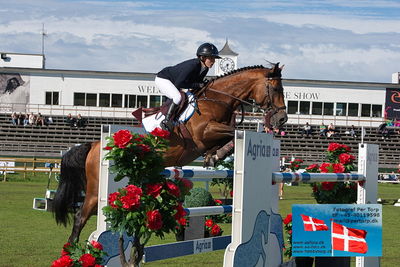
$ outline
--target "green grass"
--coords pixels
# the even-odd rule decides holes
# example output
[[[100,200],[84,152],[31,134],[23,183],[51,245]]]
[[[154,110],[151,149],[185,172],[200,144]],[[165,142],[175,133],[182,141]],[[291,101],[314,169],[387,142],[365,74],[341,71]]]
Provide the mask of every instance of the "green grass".
[[[57,226],[51,213],[31,209],[34,197],[44,197],[47,181],[47,174],[37,174],[29,177],[25,180],[16,175],[10,175],[7,183],[0,182],[0,267],[18,267],[22,266],[37,267],[50,266],[52,261],[59,257],[61,249],[70,234],[71,227]],[[400,239],[398,234],[400,217],[400,207],[395,207],[391,205],[383,205],[383,256],[381,262],[381,267],[392,267],[398,265],[398,249],[400,245]],[[224,250],[214,252],[188,256],[145,264],[145,266],[200,266],[222,266]],[[291,212],[291,205],[297,203],[315,203],[310,195],[311,189],[307,184],[298,186],[285,187],[284,200],[279,201],[282,217]],[[390,199],[400,198],[400,185],[379,184],[379,197]],[[81,234],[81,241],[89,236],[91,232],[95,230],[96,216],[93,216]],[[156,244],[174,242],[174,236],[168,235],[163,241],[153,237],[149,245]],[[229,235],[231,231],[229,223],[222,225],[225,234]],[[56,188],[56,183],[52,177],[51,188]],[[212,188],[215,197],[219,198],[216,188]]]

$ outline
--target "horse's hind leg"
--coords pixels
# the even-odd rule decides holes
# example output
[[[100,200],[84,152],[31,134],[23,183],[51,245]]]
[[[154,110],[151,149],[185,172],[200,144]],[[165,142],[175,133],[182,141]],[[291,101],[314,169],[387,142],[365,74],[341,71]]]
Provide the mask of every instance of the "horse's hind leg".
[[[86,187],[85,198],[82,206],[76,214],[74,219],[74,223],[71,235],[69,238],[69,241],[78,241],[81,231],[85,225],[90,216],[96,213],[97,209],[98,199],[99,174],[100,154],[100,143],[93,143],[91,150],[90,150],[86,159],[85,169],[86,177]]]
[[[93,213],[94,214],[95,214],[97,207],[97,200],[98,202],[97,196],[92,196],[86,195],[83,205],[75,215],[74,218],[74,223],[71,235],[68,241],[71,242],[75,241],[79,241],[79,237],[81,232],[87,221]]]

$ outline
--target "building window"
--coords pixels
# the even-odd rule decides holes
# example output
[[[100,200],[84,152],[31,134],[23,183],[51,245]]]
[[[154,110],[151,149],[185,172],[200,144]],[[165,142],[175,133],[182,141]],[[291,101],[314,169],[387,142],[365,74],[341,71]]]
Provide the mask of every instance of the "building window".
[[[74,106],[84,106],[85,104],[85,93],[74,93]]]
[[[372,117],[382,117],[382,105],[372,105]]]
[[[59,105],[59,92],[46,92],[45,95],[45,104],[48,105]]]
[[[358,103],[349,103],[348,106],[348,116],[351,116],[358,117],[358,113],[359,105]]]
[[[111,105],[113,107],[122,107],[122,94],[112,94],[112,98]]]
[[[161,106],[161,96],[159,95],[151,95],[150,98],[150,107],[152,108]]]
[[[137,98],[137,106],[135,107],[143,107],[147,108],[148,107],[147,102],[148,104],[148,96],[146,95],[138,95]]]
[[[127,108],[135,108],[136,106],[136,95],[125,95],[124,98],[124,107]]]
[[[347,104],[345,103],[336,103],[336,110],[335,115],[338,116],[346,116],[347,108]]]
[[[298,110],[298,101],[288,101],[287,113],[290,114],[297,114]]]
[[[361,117],[370,117],[371,115],[371,104],[362,104],[361,107]]]
[[[323,111],[323,115],[333,115],[334,107],[334,103],[324,103]]]
[[[76,93],[75,93],[74,94],[74,105],[77,106],[96,106],[97,104],[97,94]]]
[[[322,115],[322,102],[312,102],[312,115]]]
[[[303,115],[309,115],[310,113],[310,102],[306,101],[300,101],[300,114]]]
[[[88,106],[97,106],[97,94],[93,94],[87,93],[86,96],[86,101],[85,105]]]
[[[110,107],[110,94],[106,94],[100,93],[99,96],[99,106],[102,107]]]

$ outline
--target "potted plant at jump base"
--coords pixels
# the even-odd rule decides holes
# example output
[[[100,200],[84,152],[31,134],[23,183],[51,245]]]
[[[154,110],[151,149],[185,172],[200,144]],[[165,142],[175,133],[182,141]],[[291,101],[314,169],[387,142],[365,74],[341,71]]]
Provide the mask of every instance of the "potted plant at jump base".
[[[116,175],[114,180],[118,181],[125,177],[129,178],[128,185],[109,195],[108,201],[109,205],[103,208],[103,212],[112,231],[119,233],[120,260],[123,267],[139,266],[143,256],[145,246],[153,234],[163,239],[165,233],[176,232],[180,223],[185,223],[183,219],[185,214],[182,204],[185,197],[189,192],[193,185],[188,179],[178,178],[174,180],[168,180],[161,175],[163,168],[163,154],[168,145],[169,132],[157,128],[148,135],[133,134],[127,130],[120,130],[108,139],[107,145],[104,149],[108,150],[105,159],[112,160],[113,164],[110,168]],[[129,261],[125,257],[122,234],[126,232],[129,235],[135,237]]]
[[[182,222],[179,226],[175,235],[177,241],[190,240],[204,238],[205,234],[203,227],[205,220],[205,216],[196,216],[194,217],[186,218],[182,218]],[[191,190],[189,195],[185,196],[184,207],[186,208],[201,207],[208,206],[212,206],[214,203],[211,193],[205,189],[200,187],[196,187]]]
[[[68,266],[81,267],[87,267],[91,266],[96,267],[102,267],[101,263],[102,261],[102,257],[106,254],[103,250],[102,246],[99,242],[93,241],[90,242],[86,241],[82,244],[77,242],[68,243],[64,244],[61,254],[60,258],[56,260],[52,263],[51,267],[64,267]]]
[[[357,182],[322,182],[320,183],[312,183],[311,185],[313,190],[312,195],[319,204],[351,204],[357,202]],[[345,173],[355,170],[355,166],[354,162],[355,158],[351,153],[351,148],[346,145],[337,143],[330,143],[327,150],[327,162],[320,164],[322,165],[314,164],[311,165],[306,168],[306,172],[337,173]],[[350,266],[350,257],[316,257],[315,266],[328,267],[339,266],[343,267]]]

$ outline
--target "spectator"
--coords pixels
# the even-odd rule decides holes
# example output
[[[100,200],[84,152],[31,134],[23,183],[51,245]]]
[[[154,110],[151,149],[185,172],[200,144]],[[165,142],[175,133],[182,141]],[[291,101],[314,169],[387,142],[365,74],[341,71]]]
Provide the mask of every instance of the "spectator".
[[[283,200],[284,188],[284,183],[282,182],[283,183],[279,183],[279,199],[282,200]],[[290,172],[292,171],[288,168],[285,169],[283,165],[283,168],[281,168],[282,173],[283,172]]]
[[[66,124],[70,126],[71,127],[76,126],[76,119],[72,117],[71,113],[69,113],[66,118],[65,120]]]
[[[301,136],[302,138],[305,133],[307,138],[308,137],[310,136],[308,135],[312,135],[312,129],[308,122],[306,122],[306,123],[303,127]]]
[[[337,132],[334,125],[332,124],[334,123],[330,123],[328,126],[327,133],[327,137],[339,137],[338,133]]]
[[[389,138],[389,134],[390,134],[388,129],[387,127],[387,123],[383,123],[379,125],[377,130],[378,134],[381,134],[382,135],[382,139],[386,139]]]
[[[18,114],[17,116],[16,112],[13,112],[11,116],[12,123],[14,126],[18,125]]]
[[[351,137],[356,138],[357,138],[357,133],[354,125],[352,125],[349,131],[349,132],[351,136]]]
[[[32,111],[29,116],[29,124],[33,126],[34,124],[35,126],[36,121],[36,117],[33,113]]]
[[[319,132],[320,136],[322,136],[326,137],[327,132],[327,128],[325,124],[323,123],[322,123],[319,128],[320,132],[320,134]]]
[[[24,117],[23,125],[25,126],[29,125],[29,115],[27,112]]]
[[[23,123],[23,122],[25,118],[25,116],[20,112],[18,115],[18,125],[21,125],[22,127]]]
[[[45,123],[45,119],[39,111],[37,118],[36,119],[36,125],[39,126],[43,126],[45,125],[44,121]]]
[[[51,116],[45,119],[45,124],[48,125],[53,124],[53,119]]]
[[[77,127],[85,127],[86,125],[86,119],[82,118],[81,114],[78,114],[77,118],[76,119],[76,123]]]

